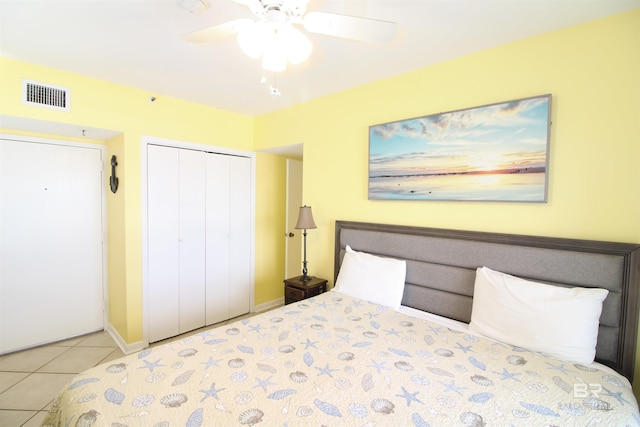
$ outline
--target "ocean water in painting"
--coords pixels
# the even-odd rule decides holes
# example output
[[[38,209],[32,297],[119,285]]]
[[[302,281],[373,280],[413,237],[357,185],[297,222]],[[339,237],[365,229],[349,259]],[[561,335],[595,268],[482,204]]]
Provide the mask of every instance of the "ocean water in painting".
[[[550,95],[541,96],[373,126],[369,129],[369,199],[432,200],[516,201],[521,202],[546,202]]]
[[[544,172],[531,173],[456,175],[382,177],[370,180],[369,199],[428,200],[518,201],[523,202],[534,202],[544,200],[544,186],[545,176]]]

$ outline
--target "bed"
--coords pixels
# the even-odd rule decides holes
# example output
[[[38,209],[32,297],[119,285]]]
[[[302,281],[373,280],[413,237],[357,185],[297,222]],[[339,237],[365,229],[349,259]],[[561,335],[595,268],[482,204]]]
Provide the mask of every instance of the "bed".
[[[130,355],[80,373],[59,393],[42,425],[176,426],[227,425],[409,425],[413,426],[554,425],[640,425],[639,409],[628,380],[633,377],[637,330],[640,245],[337,221],[335,243],[335,290]],[[494,276],[517,289],[583,293],[569,302],[586,298],[595,307],[593,316],[569,324],[571,335],[580,335],[584,324],[594,324],[596,336],[592,346],[596,362],[577,362],[527,349],[529,342],[519,346],[477,333],[486,325],[480,313],[500,299],[483,293],[493,285]],[[394,273],[402,277],[402,291],[380,289],[377,279]],[[500,310],[487,309],[486,317],[500,311],[501,325],[517,325],[520,307],[511,319]],[[544,322],[558,314],[551,312],[533,321],[529,333],[539,333]],[[534,295],[514,304],[528,304]],[[516,333],[514,341],[527,335]],[[509,297],[520,298],[520,291]]]

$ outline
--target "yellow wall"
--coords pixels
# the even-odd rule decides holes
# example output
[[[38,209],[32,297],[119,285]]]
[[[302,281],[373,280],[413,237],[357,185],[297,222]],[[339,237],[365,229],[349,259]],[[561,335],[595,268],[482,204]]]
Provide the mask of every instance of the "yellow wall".
[[[283,284],[285,260],[285,240],[283,236],[285,232],[286,174],[286,158],[277,155],[264,153],[257,153],[257,161],[256,174],[258,178],[256,185],[256,227],[257,231],[256,244],[255,277],[255,304],[267,303],[283,297]]]
[[[107,189],[107,212],[108,222],[107,226],[108,238],[108,287],[107,292],[110,323],[118,331],[128,331],[127,321],[128,317],[127,311],[128,305],[126,275],[126,224],[125,195],[127,188],[126,184],[124,149],[124,135],[120,134],[107,142],[107,153],[104,170],[109,172],[104,177],[106,182],[111,173],[110,160],[113,155],[117,157],[116,175],[119,181],[116,194]]]
[[[313,273],[329,279],[333,278],[333,243],[334,223],[337,219],[561,237],[640,243],[640,9],[512,43],[353,89],[259,117],[255,121],[255,148],[304,143],[304,200],[313,206],[317,229],[310,234],[314,241],[308,241],[308,257],[315,267]],[[548,204],[459,202],[368,201],[368,126],[376,124],[548,93],[553,94]],[[640,376],[640,364],[635,373]]]
[[[120,132],[120,136],[108,141],[108,159],[113,154],[118,155],[120,187],[115,196],[108,189],[109,265],[109,291],[110,322],[127,343],[142,341],[142,276],[140,142],[142,134],[170,139],[251,151],[253,143],[253,118],[158,95],[155,103],[149,103],[149,97],[155,94],[75,74],[0,57],[0,114],[106,129]],[[69,88],[71,92],[71,112],[64,112],[39,108],[21,104],[22,79],[33,80]]]

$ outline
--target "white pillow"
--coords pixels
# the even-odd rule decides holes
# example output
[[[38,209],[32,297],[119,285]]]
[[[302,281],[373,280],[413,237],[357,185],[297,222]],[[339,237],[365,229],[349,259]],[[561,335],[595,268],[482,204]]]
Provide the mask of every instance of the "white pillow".
[[[336,282],[334,290],[341,293],[354,297],[370,301],[374,303],[392,308],[396,310],[400,307],[404,289],[406,270],[406,261],[381,257],[362,252],[358,252],[347,246],[346,250]]]
[[[590,288],[566,288],[532,282],[483,267],[477,269],[470,327],[472,331],[505,343],[542,353],[563,360],[588,364],[594,362],[602,304],[608,293],[606,289]]]

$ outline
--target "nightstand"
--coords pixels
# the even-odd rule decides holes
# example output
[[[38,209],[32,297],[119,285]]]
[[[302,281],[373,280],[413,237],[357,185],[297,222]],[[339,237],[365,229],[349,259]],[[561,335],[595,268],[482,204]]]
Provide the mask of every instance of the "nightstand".
[[[316,277],[312,277],[306,282],[301,280],[302,276],[296,277],[284,280],[285,290],[284,288],[285,298],[285,305],[311,297],[318,295],[326,291],[327,285],[327,280]]]

